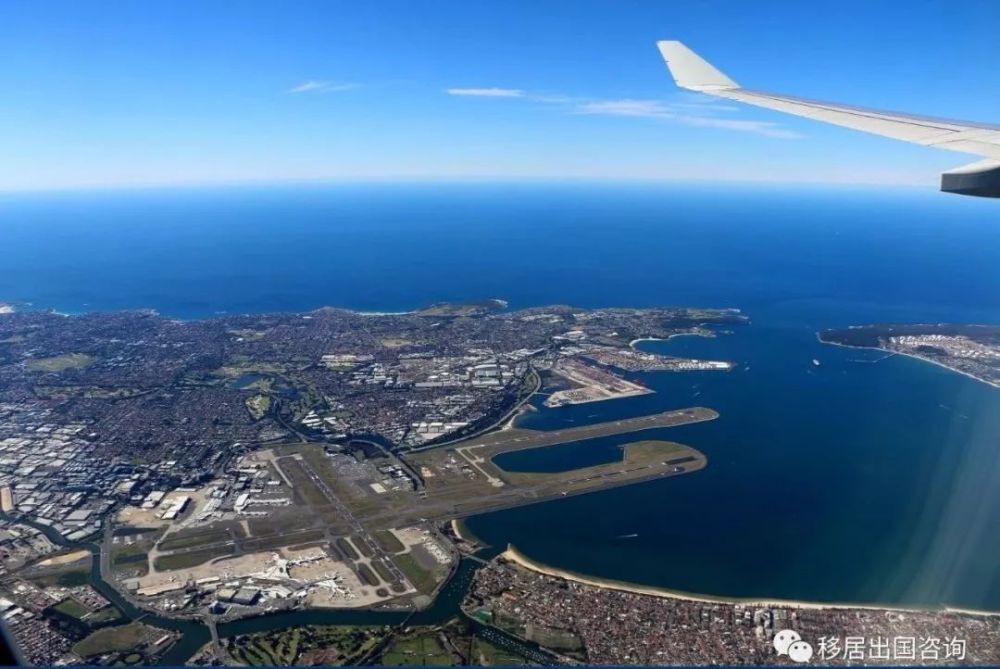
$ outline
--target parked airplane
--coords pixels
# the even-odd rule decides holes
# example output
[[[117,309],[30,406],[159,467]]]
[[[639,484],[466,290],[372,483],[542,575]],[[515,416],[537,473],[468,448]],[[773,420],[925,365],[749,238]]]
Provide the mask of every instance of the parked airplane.
[[[1000,126],[996,125],[930,118],[816,101],[744,89],[679,41],[659,41],[658,47],[677,85],[683,88],[833,124],[922,145],[983,156],[983,160],[942,173],[941,191],[985,197],[1000,197]]]

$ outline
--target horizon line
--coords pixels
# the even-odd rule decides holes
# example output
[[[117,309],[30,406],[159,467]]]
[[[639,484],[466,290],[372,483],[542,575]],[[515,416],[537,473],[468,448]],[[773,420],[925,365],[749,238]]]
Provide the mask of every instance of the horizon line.
[[[229,179],[188,181],[165,181],[77,184],[50,186],[0,187],[0,197],[11,195],[134,192],[138,191],[201,190],[232,188],[366,184],[404,185],[409,184],[506,184],[585,183],[606,182],[610,184],[690,184],[731,186],[736,185],[795,187],[863,188],[926,189],[931,184],[918,182],[802,179],[781,179],[736,177],[728,178],[692,176],[600,176],[570,175],[375,175],[312,177]]]

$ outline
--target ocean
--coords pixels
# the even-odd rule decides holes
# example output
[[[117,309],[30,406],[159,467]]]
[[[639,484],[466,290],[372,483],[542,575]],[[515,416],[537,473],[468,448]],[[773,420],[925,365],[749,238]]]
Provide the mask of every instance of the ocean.
[[[752,324],[716,338],[684,337],[642,344],[645,350],[734,360],[732,373],[639,374],[656,394],[531,413],[522,425],[545,429],[700,404],[720,411],[718,421],[655,432],[655,436],[687,443],[708,454],[708,468],[698,473],[472,518],[470,530],[496,546],[512,543],[536,560],[585,573],[706,594],[848,602],[940,605],[1000,609],[1000,390],[918,360],[819,344],[814,335],[821,328],[872,322],[1000,322],[1000,212],[996,203],[917,190],[710,185],[465,183],[322,185],[0,195],[0,301],[70,313],[147,307],[179,319],[203,318],[222,313],[306,310],[328,305],[375,311],[398,311],[445,300],[504,298],[514,307],[569,303],[580,307],[678,305],[742,308]],[[554,471],[618,458],[621,437],[506,455],[502,465],[527,471]]]

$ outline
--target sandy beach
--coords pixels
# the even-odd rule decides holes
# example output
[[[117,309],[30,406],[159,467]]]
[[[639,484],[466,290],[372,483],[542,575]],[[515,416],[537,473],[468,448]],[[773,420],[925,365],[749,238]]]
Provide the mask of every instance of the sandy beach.
[[[1000,616],[1000,612],[946,607],[939,609],[925,609],[916,607],[884,606],[847,603],[825,603],[795,600],[748,598],[732,598],[698,594],[583,575],[575,572],[555,568],[535,561],[522,553],[511,544],[501,556],[531,571],[587,585],[652,596],[710,603],[739,604],[763,607],[828,610],[837,609],[860,609],[890,611],[918,611],[931,612],[940,611],[985,616]]]
[[[669,340],[677,337],[692,336],[699,336],[703,337],[710,336],[699,332],[682,332],[673,334],[665,338],[649,337],[638,338],[629,342],[629,347],[635,349],[636,344],[647,341],[669,341]]]
[[[844,348],[864,350],[875,350],[892,355],[899,355],[935,365],[992,387],[1000,389],[1000,383],[992,382],[960,369],[955,368],[936,360],[921,356],[917,354],[891,350],[879,347],[861,346],[855,346],[822,340],[817,332],[817,338],[822,344]]]

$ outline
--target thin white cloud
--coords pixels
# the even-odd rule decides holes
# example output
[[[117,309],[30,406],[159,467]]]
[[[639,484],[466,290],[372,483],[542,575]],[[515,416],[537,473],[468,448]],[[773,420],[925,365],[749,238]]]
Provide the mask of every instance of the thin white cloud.
[[[686,115],[676,117],[679,122],[694,126],[719,128],[753,133],[769,137],[783,139],[800,139],[804,137],[801,133],[786,129],[777,124],[771,122],[712,118]]]
[[[345,91],[357,88],[357,84],[349,83],[335,83],[330,81],[316,80],[308,80],[288,90],[287,93],[295,94],[306,93],[332,92]]]
[[[562,95],[545,95],[533,94],[528,97],[531,101],[540,103],[557,105],[560,104],[569,104],[582,101],[581,99],[570,96]]]
[[[450,95],[459,96],[482,97],[507,98],[519,98],[524,96],[524,92],[520,89],[503,88],[493,87],[487,87],[485,88],[449,88],[445,91]]]
[[[448,95],[500,98],[519,98],[539,104],[560,107],[573,114],[659,119],[696,127],[709,127],[756,134],[777,139],[800,139],[802,135],[772,122],[721,118],[720,113],[724,116],[739,112],[740,108],[729,104],[716,102],[704,96],[679,96],[678,100],[669,102],[652,99],[590,99],[554,94],[530,94],[521,89],[491,88],[446,88]]]
[[[656,100],[622,99],[592,101],[580,104],[575,109],[575,113],[663,119],[698,127],[710,127],[752,133],[779,139],[800,139],[802,134],[784,128],[777,124],[765,121],[739,120],[728,118],[719,118],[713,115],[715,111],[728,110],[725,106],[716,109],[711,105],[704,105],[704,109],[684,103],[675,105]]]
[[[677,102],[672,102],[670,106],[676,110],[687,110],[697,112],[698,114],[737,113],[741,111],[740,106],[717,102],[691,102],[679,101]]]
[[[625,99],[618,100],[602,100],[583,103],[576,107],[575,113],[586,114],[636,117],[671,118],[676,115],[662,102],[653,100]]]

